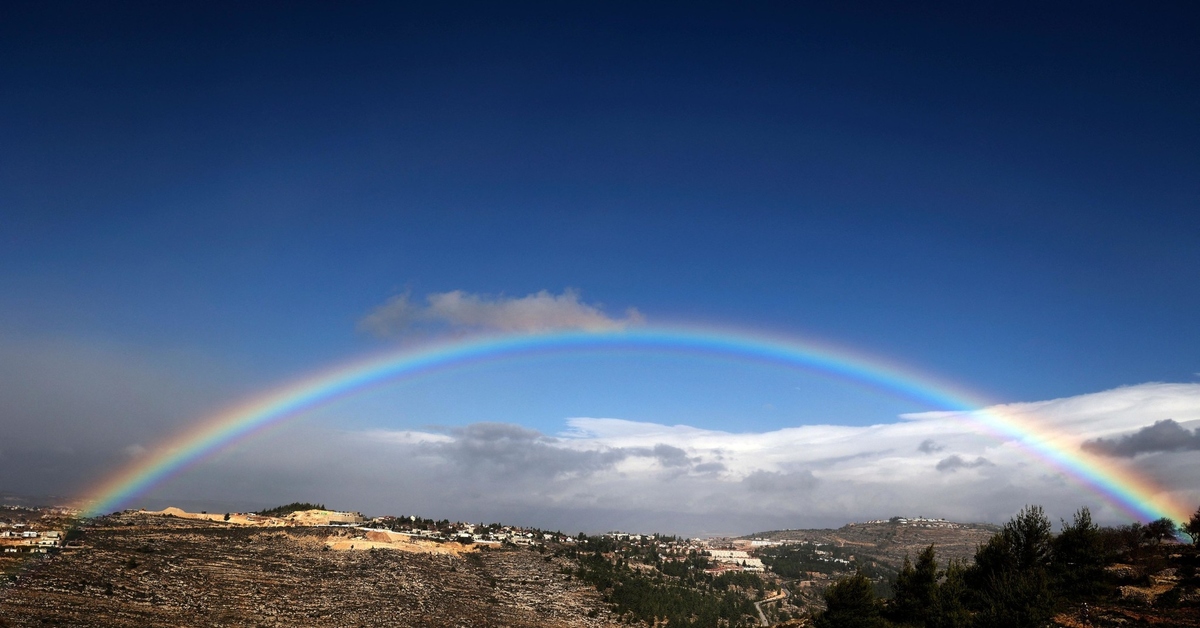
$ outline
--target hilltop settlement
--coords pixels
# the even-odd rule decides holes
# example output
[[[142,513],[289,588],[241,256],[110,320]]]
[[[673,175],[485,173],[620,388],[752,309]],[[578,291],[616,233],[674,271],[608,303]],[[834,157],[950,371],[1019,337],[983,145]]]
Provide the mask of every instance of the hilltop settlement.
[[[743,537],[703,539],[616,531],[592,536],[501,524],[468,523],[409,516],[369,517],[316,504],[298,503],[252,513],[129,510],[86,520],[67,508],[0,507],[0,627],[46,625],[133,626],[161,625],[284,626],[661,626],[1200,626],[1200,598],[1196,549],[1172,522],[1109,528],[1092,525],[1085,509],[1056,535],[1038,508],[1028,508],[1003,527],[922,517],[902,517],[848,524],[837,529],[767,531]]]

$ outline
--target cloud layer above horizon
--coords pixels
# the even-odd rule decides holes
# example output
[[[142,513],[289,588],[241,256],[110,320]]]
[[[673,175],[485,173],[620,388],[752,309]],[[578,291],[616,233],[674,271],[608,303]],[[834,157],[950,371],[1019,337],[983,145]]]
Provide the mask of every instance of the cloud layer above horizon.
[[[982,435],[958,415],[923,412],[894,423],[867,426],[809,425],[759,432],[738,432],[608,418],[572,417],[560,433],[548,434],[511,424],[482,422],[446,429],[339,431],[309,427],[280,434],[276,442],[231,450],[163,492],[227,494],[230,486],[244,486],[240,499],[275,493],[281,499],[310,496],[377,513],[434,515],[471,520],[501,520],[586,531],[614,528],[698,534],[745,533],[768,528],[831,525],[898,514],[936,516],[959,520],[1003,521],[1026,503],[1044,504],[1052,516],[1067,518],[1076,507],[1089,505],[1100,521],[1121,522],[1127,517],[1069,478],[1030,457],[1017,444]],[[1079,444],[1133,433],[1170,415],[1177,423],[1200,424],[1200,384],[1145,384],[1063,399],[1007,405],[1005,411],[1031,415],[1055,428],[1077,436]],[[1200,475],[1200,461],[1179,452],[1159,452],[1129,462],[1187,502],[1200,500],[1192,480]],[[319,474],[298,461],[292,451],[321,451]],[[294,487],[285,493],[252,478],[289,478]]]
[[[747,533],[770,528],[824,526],[903,514],[1000,523],[1027,503],[1043,504],[1053,517],[1069,517],[1078,506],[1089,505],[1101,522],[1125,522],[1126,517],[1071,480],[1029,456],[1015,443],[980,434],[960,414],[928,411],[873,425],[837,425],[846,418],[834,416],[822,423],[760,430],[739,429],[735,416],[722,429],[706,429],[686,423],[580,416],[564,419],[560,429],[537,429],[487,418],[457,426],[394,429],[383,406],[377,417],[348,429],[335,408],[322,420],[310,420],[243,442],[195,466],[146,497],[145,505],[237,509],[308,500],[379,514],[402,514],[521,523],[573,531],[617,528],[690,534]],[[192,421],[215,410],[213,399],[228,399],[241,378],[197,386],[212,369],[190,353],[154,361],[108,345],[0,341],[10,361],[0,363],[0,398],[11,421],[0,446],[0,491],[69,496]],[[1073,438],[1076,446],[1150,475],[1183,502],[1200,504],[1200,462],[1194,454],[1196,430],[1200,425],[1200,384],[1151,383],[1048,401],[1008,404],[1003,411],[1024,415]],[[404,424],[438,423],[411,416]]]

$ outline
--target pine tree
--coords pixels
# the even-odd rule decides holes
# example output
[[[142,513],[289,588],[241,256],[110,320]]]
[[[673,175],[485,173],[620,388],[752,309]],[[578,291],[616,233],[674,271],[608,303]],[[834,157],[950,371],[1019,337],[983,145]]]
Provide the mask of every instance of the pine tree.
[[[909,624],[922,625],[926,620],[933,605],[937,589],[937,576],[936,553],[932,544],[919,554],[915,568],[906,556],[903,568],[894,581],[893,585],[894,593],[888,615],[893,621]]]
[[[943,579],[941,584],[937,587],[933,605],[928,614],[925,622],[926,628],[968,628],[972,623],[972,615],[966,605],[969,592],[965,579],[966,568],[959,561],[951,561],[942,575]]]
[[[1091,596],[1097,593],[1102,586],[1103,569],[1106,557],[1106,553],[1102,544],[1099,527],[1093,523],[1089,509],[1085,507],[1077,511],[1071,524],[1064,522],[1060,533],[1053,542],[1053,556],[1054,572],[1058,589],[1069,595]]]
[[[879,604],[875,597],[873,583],[859,571],[854,575],[840,579],[825,592],[824,597],[828,609],[818,617],[814,624],[815,628],[884,628],[889,624],[881,616]]]
[[[973,590],[973,604],[977,610],[976,625],[983,627],[1008,627],[1017,628],[1041,626],[1052,614],[1055,601],[1051,588],[1048,570],[1052,553],[1053,536],[1050,523],[1040,506],[1027,506],[976,552],[975,564],[965,575],[968,586]]]

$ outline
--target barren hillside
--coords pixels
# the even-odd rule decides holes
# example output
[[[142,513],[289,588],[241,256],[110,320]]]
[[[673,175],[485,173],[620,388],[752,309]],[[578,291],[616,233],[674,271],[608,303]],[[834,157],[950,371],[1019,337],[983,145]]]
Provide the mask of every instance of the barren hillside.
[[[85,547],[33,561],[17,579],[0,588],[0,625],[181,626],[392,626],[609,626],[609,613],[592,588],[558,572],[557,560],[527,549],[487,550],[459,554],[385,550],[339,551],[327,548],[330,528],[273,529],[234,527],[217,522],[141,516],[108,519],[85,533]]]

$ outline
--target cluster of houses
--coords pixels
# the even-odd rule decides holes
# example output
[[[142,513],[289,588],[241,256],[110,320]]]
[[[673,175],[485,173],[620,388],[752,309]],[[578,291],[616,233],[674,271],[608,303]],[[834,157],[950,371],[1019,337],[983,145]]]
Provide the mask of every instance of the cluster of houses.
[[[910,518],[898,516],[894,516],[886,520],[873,520],[860,523],[851,523],[847,526],[864,525],[879,525],[883,524],[902,525],[915,527],[936,528],[959,528],[962,524],[951,522],[943,518],[928,518],[920,516]]]
[[[747,549],[777,542],[761,543],[747,542],[743,540],[703,539],[666,539],[649,535],[634,534],[619,532],[610,532],[602,535],[618,541],[639,542],[647,542],[654,541],[658,550],[666,560],[681,560],[693,553],[705,555],[713,565],[704,571],[715,575],[731,571],[766,572],[766,567],[761,559],[751,556]]]
[[[824,562],[838,563],[845,565],[849,565],[851,561],[844,558],[835,557],[832,552],[818,549],[813,551],[819,561]]]
[[[63,542],[63,532],[56,530],[36,530],[29,528],[27,524],[21,523],[8,524],[0,523],[4,529],[0,529],[0,545],[3,549],[3,553],[18,553],[22,552],[39,553],[47,553],[50,549],[61,547]]]
[[[420,519],[414,515],[407,517],[378,517],[370,521],[371,527],[358,527],[365,532],[388,530],[397,533],[437,541],[452,541],[464,544],[501,545],[505,543],[522,546],[535,546],[549,542],[566,543],[576,543],[576,538],[557,532],[546,532],[539,530],[506,525],[477,525],[469,523],[444,521],[436,522]]]
[[[198,513],[188,512],[173,506],[160,511],[139,510],[139,514],[164,516],[178,518],[204,520],[229,523],[235,525],[245,525],[265,527],[310,526],[352,526],[364,523],[364,518],[360,513],[319,509],[296,511],[281,515],[267,515],[255,513],[210,513],[204,510]]]
[[[750,556],[748,552],[740,550],[710,549],[706,552],[710,558],[717,565],[705,571],[708,573],[719,573],[732,570],[738,570],[752,572],[765,572],[765,567],[761,560]]]
[[[659,535],[639,534],[614,531],[605,533],[601,536],[619,541],[625,541],[637,543],[646,543],[653,542],[663,554],[683,556],[693,551],[704,552],[709,546],[709,541],[700,538],[686,539],[675,537],[667,537]]]
[[[814,543],[811,541],[803,539],[768,539],[756,538],[749,541],[749,545],[754,548],[780,546],[781,545],[802,544],[823,545],[823,543]]]

